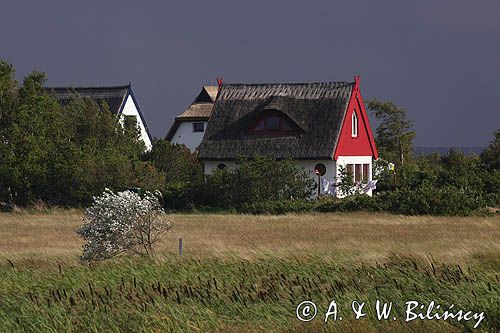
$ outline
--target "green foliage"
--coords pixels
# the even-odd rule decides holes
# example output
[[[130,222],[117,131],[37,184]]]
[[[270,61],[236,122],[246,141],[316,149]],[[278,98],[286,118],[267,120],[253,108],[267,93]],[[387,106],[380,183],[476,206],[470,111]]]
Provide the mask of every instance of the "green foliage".
[[[389,192],[379,198],[388,202],[388,211],[408,215],[461,215],[463,216],[470,215],[487,205],[481,194],[477,191],[467,190],[448,185],[439,187],[429,186],[424,186],[414,190],[406,189],[399,189],[393,192]]]
[[[446,309],[453,303],[455,310],[484,311],[485,315],[477,330],[481,332],[497,332],[500,328],[499,285],[495,275],[499,260],[487,257],[482,259],[483,267],[456,265],[395,255],[386,259],[383,265],[349,262],[341,263],[337,260],[322,260],[316,257],[295,257],[291,259],[266,258],[257,260],[219,259],[171,259],[158,263],[144,260],[114,261],[89,266],[52,263],[36,267],[13,263],[14,268],[5,263],[0,269],[0,328],[6,332],[180,332],[253,331],[266,330],[294,332],[372,332],[379,331],[390,332],[413,331],[433,332],[472,331],[475,321],[437,320],[416,320],[405,324],[405,303],[411,299],[427,305],[432,301]],[[367,316],[360,321],[344,314],[342,320],[324,322],[325,309],[334,297],[341,315],[350,311],[353,299],[367,302]],[[295,316],[295,307],[305,300],[313,300],[318,306],[318,315],[312,322],[300,323]],[[377,321],[373,304],[376,299],[394,303],[393,310],[398,321]]]
[[[412,123],[406,117],[406,111],[400,107],[391,102],[382,102],[375,99],[368,102],[368,108],[371,109],[380,123],[376,130],[376,137],[375,139],[380,156],[387,161],[395,163],[397,168],[400,168],[402,176],[404,174],[404,167],[406,163],[411,162],[413,151],[413,140],[416,134],[412,129]]]
[[[75,94],[69,104],[63,107],[42,88],[46,77],[43,73],[33,72],[26,77],[20,87],[14,79],[12,66],[0,61],[0,161],[0,201],[12,201],[19,205],[25,205],[38,200],[42,200],[52,205],[77,206],[89,203],[93,195],[100,193],[106,188],[121,190],[134,186],[139,186],[154,190],[163,184],[162,174],[152,167],[150,163],[140,161],[145,146],[138,138],[138,130],[134,122],[129,119],[123,120],[112,114],[106,104],[98,105],[93,101],[79,96]]]
[[[174,210],[179,210],[192,209],[201,186],[204,182],[204,178],[202,166],[198,161],[195,153],[192,153],[186,146],[177,144],[172,144],[166,140],[163,139],[154,141],[152,150],[144,155],[143,159],[150,162],[156,170],[164,175],[164,180],[161,187],[166,208]]]
[[[354,177],[353,173],[344,166],[340,164],[339,171],[339,179],[340,181],[338,185],[339,193],[340,194],[344,196],[349,196],[354,195],[360,193],[361,188],[354,182]]]
[[[490,144],[480,155],[482,164],[490,170],[500,170],[500,128],[494,132],[494,138]]]
[[[271,157],[265,157],[257,156],[250,159],[239,159],[237,168],[232,168],[216,169],[211,175],[207,176],[206,181],[202,186],[203,190],[202,196],[199,200],[204,204],[220,207],[236,208],[253,203],[269,201],[280,201],[292,199],[306,199],[311,197],[315,186],[314,182],[296,162],[291,160],[277,160]]]
[[[384,210],[405,214],[458,215],[470,214],[486,207],[500,207],[500,130],[496,131],[489,147],[479,156],[468,156],[453,150],[443,156],[436,154],[412,159],[412,141],[415,135],[403,109],[389,102],[370,101],[368,105],[380,122],[376,132],[376,139],[381,159],[375,162],[373,173],[379,195],[370,198],[358,195],[352,177],[345,168],[341,168],[339,192],[349,194],[346,199],[321,201],[312,205],[309,201],[315,189],[314,181],[293,160],[277,161],[270,157],[259,157],[238,160],[238,168],[217,169],[209,176],[204,176],[202,165],[185,146],[171,144],[164,140],[156,140],[151,151],[145,154],[135,117],[120,118],[112,114],[105,103],[98,105],[93,101],[75,94],[68,105],[62,106],[43,89],[45,74],[34,72],[25,77],[21,85],[15,80],[13,66],[0,60],[0,201],[24,205],[41,200],[50,205],[79,206],[89,204],[93,196],[100,193],[106,188],[116,191],[137,187],[147,190],[162,189],[166,208],[177,210],[194,209],[222,209],[253,213],[277,213],[306,211],[314,206],[320,211]],[[387,161],[396,162],[396,175],[387,169]]]
[[[166,178],[166,184],[177,184],[189,182],[194,179],[198,179],[203,172],[201,165],[198,161],[196,154],[191,152],[186,146],[177,144],[172,144],[166,140],[163,139],[154,141],[152,150],[144,155],[144,159],[150,161],[158,171],[164,173]]]

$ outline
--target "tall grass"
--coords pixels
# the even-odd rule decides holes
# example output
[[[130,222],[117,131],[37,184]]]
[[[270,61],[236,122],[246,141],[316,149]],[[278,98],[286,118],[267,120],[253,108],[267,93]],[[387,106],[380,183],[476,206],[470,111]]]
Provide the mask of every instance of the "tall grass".
[[[480,331],[498,331],[500,327],[499,276],[500,263],[496,257],[482,257],[483,267],[466,268],[456,264],[443,264],[394,255],[382,264],[339,264],[313,256],[289,258],[264,258],[250,261],[238,259],[170,259],[159,263],[126,259],[93,265],[53,263],[37,267],[26,263],[4,262],[0,267],[0,326],[2,331],[15,332],[131,332],[154,331],[162,332],[249,331],[294,331],[298,332],[339,331],[467,331],[473,328],[473,322],[439,321],[418,321],[404,323],[404,301],[415,300],[427,303],[433,300],[445,306],[455,303],[455,308],[486,312],[486,318],[479,328]],[[315,300],[319,308],[319,316],[310,323],[300,323],[295,316],[295,308],[302,300]],[[376,321],[373,304],[376,299],[394,302],[398,321]],[[325,312],[331,299],[335,299],[339,306],[343,321],[323,323],[320,315]],[[367,301],[367,317],[354,322],[350,306],[352,300]]]

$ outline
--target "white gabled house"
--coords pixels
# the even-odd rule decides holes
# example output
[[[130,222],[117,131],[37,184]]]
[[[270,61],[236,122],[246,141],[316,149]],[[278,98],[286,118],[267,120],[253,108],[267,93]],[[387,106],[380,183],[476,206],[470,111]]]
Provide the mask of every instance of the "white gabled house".
[[[379,157],[359,88],[359,77],[355,77],[354,82],[259,84],[223,84],[217,95],[204,137],[199,147],[198,158],[203,162],[205,173],[209,175],[215,168],[234,167],[238,157],[271,156],[280,159],[294,159],[304,168],[317,183],[319,192],[342,196],[338,188],[341,166],[345,167],[353,175],[353,179],[366,194],[371,195],[375,184],[372,180],[372,162]]]
[[[130,82],[128,85],[118,86],[84,87],[46,87],[45,89],[57,99],[61,105],[65,105],[69,103],[74,94],[94,100],[98,105],[104,101],[108,106],[111,112],[116,115],[120,116],[120,120],[125,116],[135,116],[140,133],[141,138],[144,143],[146,151],[152,149],[152,137],[138,103],[133,93]]]
[[[205,132],[207,124],[211,114],[213,105],[217,95],[218,90],[217,86],[203,86],[201,91],[188,108],[182,113],[176,116],[174,123],[170,128],[166,136],[167,140],[174,144],[182,144],[194,152],[201,142]]]

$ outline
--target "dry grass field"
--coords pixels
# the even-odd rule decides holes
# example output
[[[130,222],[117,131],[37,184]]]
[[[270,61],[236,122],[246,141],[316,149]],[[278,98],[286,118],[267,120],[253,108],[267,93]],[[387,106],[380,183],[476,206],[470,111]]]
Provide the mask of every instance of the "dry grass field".
[[[82,211],[53,211],[47,212],[20,212],[0,215],[0,332],[19,332],[275,332],[468,332],[473,330],[474,321],[465,322],[433,320],[405,322],[404,304],[408,300],[417,300],[425,304],[433,301],[444,306],[454,304],[456,308],[485,312],[485,319],[478,328],[478,332],[497,332],[500,328],[499,282],[500,262],[500,225],[498,217],[415,217],[361,213],[268,216],[200,214],[176,214],[169,217],[174,224],[172,231],[163,237],[158,247],[159,261],[126,258],[88,265],[78,262],[82,243],[74,231],[81,224]],[[355,320],[349,311],[352,300],[364,300],[370,307],[378,298],[395,303],[394,316],[398,321],[378,321],[372,308],[364,320]],[[317,303],[320,314],[313,322],[302,323],[297,319],[295,309],[303,301],[312,299]],[[337,301],[345,321],[324,323],[321,317],[332,298]],[[184,256],[178,256],[178,237],[184,240]]]
[[[232,257],[248,259],[271,256],[280,257],[311,255],[338,260],[371,262],[382,261],[393,253],[404,254],[448,262],[464,263],[474,258],[497,256],[500,252],[500,225],[498,217],[436,217],[422,216],[416,217],[367,213],[313,214],[272,216],[195,214],[176,214],[169,217],[174,224],[172,231],[164,236],[158,247],[160,255],[170,255],[178,252],[178,238],[182,236],[185,256],[197,258],[210,257]],[[74,261],[81,252],[82,241],[75,235],[75,230],[81,222],[82,211],[55,211],[48,213],[31,213],[27,212],[0,214],[0,257],[15,260],[25,258],[39,259],[62,258]]]

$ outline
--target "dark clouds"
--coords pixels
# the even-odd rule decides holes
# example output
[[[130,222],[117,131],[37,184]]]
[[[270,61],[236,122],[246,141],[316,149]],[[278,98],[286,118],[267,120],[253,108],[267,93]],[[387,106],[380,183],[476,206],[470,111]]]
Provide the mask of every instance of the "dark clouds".
[[[5,58],[16,66],[19,79],[34,68],[48,73],[48,85],[99,85],[131,83],[154,136],[164,136],[175,115],[183,111],[203,84],[215,84],[215,77],[222,75],[226,82],[332,81],[351,80],[354,74],[361,74],[363,97],[390,100],[406,108],[417,132],[416,144],[431,146],[471,146],[486,145],[491,140],[493,130],[500,127],[500,109],[496,104],[499,94],[500,56],[500,2],[496,1],[391,1],[189,1],[107,1],[22,1],[2,3],[0,7],[0,58]]]

